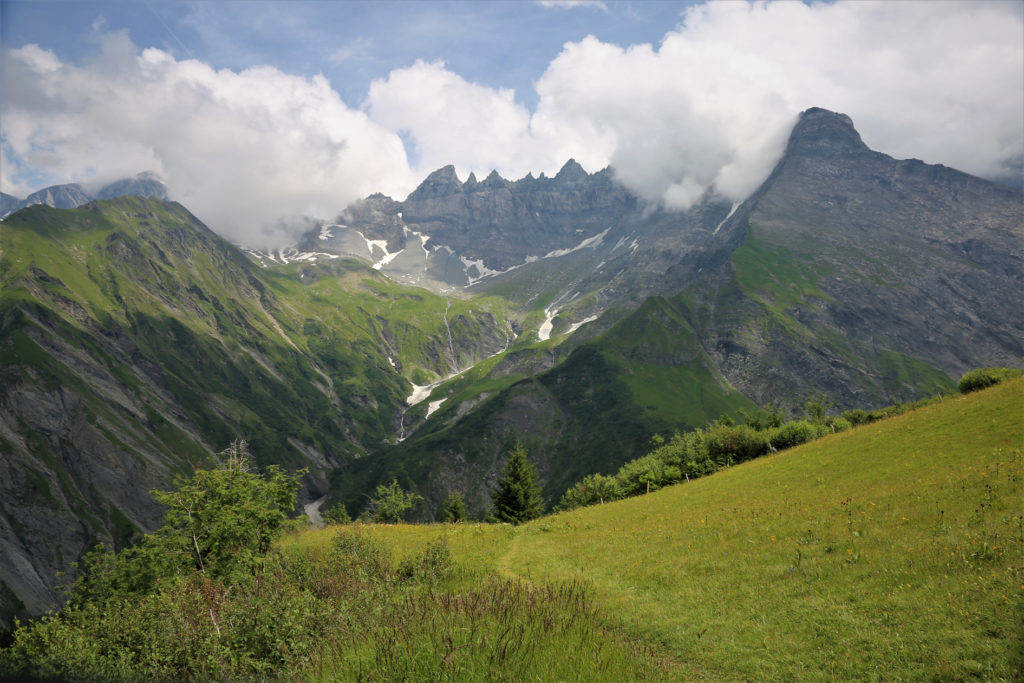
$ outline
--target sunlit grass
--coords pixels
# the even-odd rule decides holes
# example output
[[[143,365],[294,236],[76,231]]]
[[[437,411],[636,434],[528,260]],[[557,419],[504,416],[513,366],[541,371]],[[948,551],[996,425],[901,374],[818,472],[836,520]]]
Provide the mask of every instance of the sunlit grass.
[[[658,674],[687,679],[884,679],[961,678],[1012,679],[1021,675],[1024,576],[1024,381],[1017,380],[977,394],[948,399],[897,417],[821,439],[801,447],[644,496],[547,517],[518,528],[475,524],[363,526],[398,559],[420,551],[430,540],[445,537],[460,570],[447,589],[468,590],[492,573],[548,586],[578,581],[595,592],[595,619],[621,644],[637,639],[658,656]],[[328,528],[303,534],[288,542],[301,549],[323,547],[337,530]],[[619,651],[629,660],[636,647]]]
[[[982,395],[951,399],[899,417],[816,441],[803,447],[643,497],[555,516],[528,525],[499,564],[506,572],[537,579],[576,578],[593,582],[600,603],[633,633],[664,647],[694,675],[716,678],[828,678],[1013,677],[1020,667],[1024,543],[1022,382],[1014,382]]]

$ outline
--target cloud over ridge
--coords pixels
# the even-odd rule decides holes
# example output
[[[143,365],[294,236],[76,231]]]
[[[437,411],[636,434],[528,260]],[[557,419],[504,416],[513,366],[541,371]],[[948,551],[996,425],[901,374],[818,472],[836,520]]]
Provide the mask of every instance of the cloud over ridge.
[[[108,180],[150,168],[165,175],[171,194],[226,237],[254,246],[269,246],[288,237],[287,219],[296,215],[332,216],[351,200],[379,190],[401,199],[426,173],[451,162],[462,176],[496,169],[507,178],[554,172],[571,156],[592,172],[611,164],[619,180],[647,201],[685,209],[709,190],[738,202],[758,186],[777,160],[798,112],[815,105],[849,114],[868,145],[899,158],[914,157],[988,177],[1011,173],[1024,157],[1024,12],[1012,2],[910,2],[710,3],[691,7],[657,45],[618,46],[592,36],[565,44],[534,83],[538,100],[532,111],[516,101],[515,93],[470,82],[440,61],[419,61],[374,80],[359,110],[347,107],[324,77],[301,78],[264,65],[233,72],[150,48],[139,51],[124,34],[107,34],[99,54],[77,66],[35,46],[25,46],[4,54],[3,155],[5,192],[28,183],[22,169],[30,168],[62,180]]]
[[[332,216],[350,200],[377,190],[403,191],[412,181],[400,138],[372,121],[362,112],[347,108],[323,77],[304,79],[264,66],[240,71],[216,70],[196,60],[177,61],[166,52],[151,48],[139,52],[123,35],[107,36],[100,56],[82,67],[63,63],[54,55],[31,45],[9,53],[5,66],[8,87],[3,110],[5,154],[69,179],[102,182],[152,168],[165,178],[171,195],[225,236],[252,246],[277,246],[290,240],[289,219],[305,216]]]

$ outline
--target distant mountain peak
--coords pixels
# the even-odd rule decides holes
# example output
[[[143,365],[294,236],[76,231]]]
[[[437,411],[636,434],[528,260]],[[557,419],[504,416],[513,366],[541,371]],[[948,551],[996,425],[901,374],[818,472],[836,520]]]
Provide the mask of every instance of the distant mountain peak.
[[[409,196],[409,200],[427,199],[446,196],[461,191],[463,184],[457,177],[455,166],[449,164],[429,174],[424,180]]]
[[[787,148],[787,154],[795,152],[800,153],[823,154],[831,155],[836,153],[865,151],[869,149],[862,140],[851,119],[848,115],[816,107],[803,111],[791,133]]]
[[[562,167],[555,177],[555,180],[564,181],[571,181],[586,178],[588,175],[581,165],[571,157]]]
[[[508,183],[496,170],[492,170],[490,174],[480,184],[480,188],[499,188],[506,187]]]

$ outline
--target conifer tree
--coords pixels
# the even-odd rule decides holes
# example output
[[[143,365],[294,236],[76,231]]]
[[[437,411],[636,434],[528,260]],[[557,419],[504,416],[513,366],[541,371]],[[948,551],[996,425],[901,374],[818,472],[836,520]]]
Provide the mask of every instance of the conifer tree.
[[[502,472],[502,476],[497,488],[491,493],[495,517],[498,521],[517,524],[539,517],[543,512],[544,506],[540,490],[539,478],[533,465],[528,461],[526,452],[519,443],[511,452]]]
[[[468,516],[467,508],[464,500],[461,494],[457,492],[453,492],[448,495],[443,505],[443,521],[451,523],[456,522],[465,521]]]

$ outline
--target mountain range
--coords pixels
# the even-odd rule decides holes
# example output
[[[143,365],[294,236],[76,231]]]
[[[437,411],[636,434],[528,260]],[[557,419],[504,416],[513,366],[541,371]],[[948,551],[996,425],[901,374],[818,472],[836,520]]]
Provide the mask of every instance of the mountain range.
[[[160,513],[147,495],[240,437],[248,439],[259,463],[309,468],[302,495],[311,510],[340,501],[356,514],[376,485],[394,479],[425,496],[417,517],[432,520],[447,493],[460,492],[475,515],[483,513],[509,447],[520,441],[537,465],[549,503],[585,474],[610,471],[647,451],[650,439],[771,404],[793,414],[813,395],[840,408],[870,408],[948,390],[963,371],[983,365],[1019,365],[1024,354],[1022,197],[1019,191],[941,166],[893,158],[866,147],[848,116],[814,108],[801,114],[782,158],[758,190],[740,204],[707,194],[684,212],[648,205],[616,182],[613,168],[591,174],[570,160],[555,177],[459,179],[453,167],[438,169],[402,202],[377,194],[354,203],[290,247],[264,253],[225,243],[183,207],[129,182],[100,191],[117,196],[61,210],[44,204],[99,198],[49,192],[5,219],[0,232],[0,467],[0,615],[36,614],[59,601],[55,579],[97,538],[118,547],[156,526]]]
[[[93,191],[78,183],[74,183],[51,186],[35,192],[22,199],[0,192],[0,220],[23,208],[39,204],[62,209],[76,208],[91,201],[133,195],[156,198],[164,201],[168,197],[166,184],[156,173],[145,171],[131,178],[121,179],[101,186]]]

